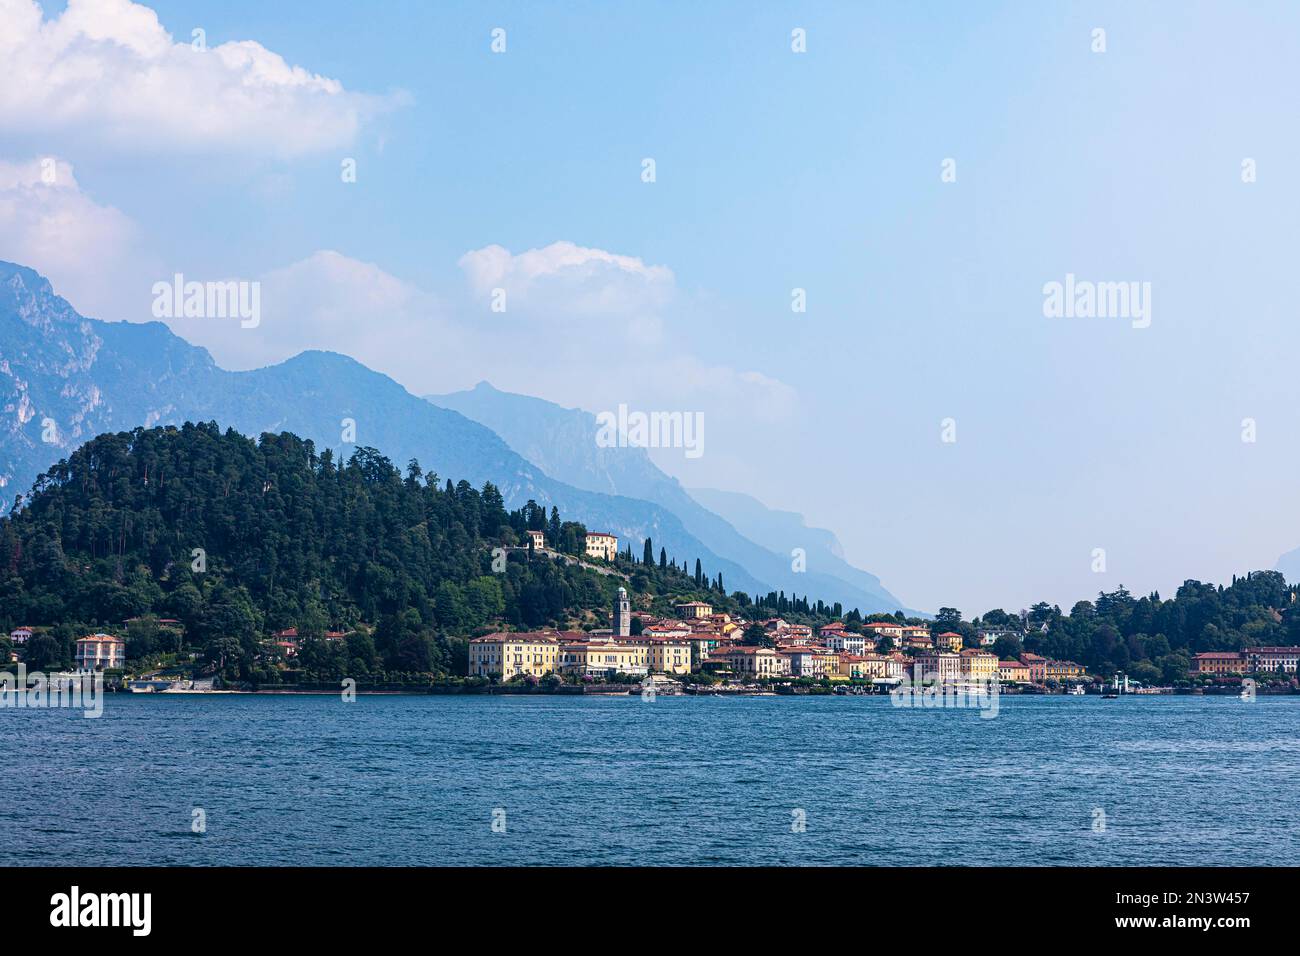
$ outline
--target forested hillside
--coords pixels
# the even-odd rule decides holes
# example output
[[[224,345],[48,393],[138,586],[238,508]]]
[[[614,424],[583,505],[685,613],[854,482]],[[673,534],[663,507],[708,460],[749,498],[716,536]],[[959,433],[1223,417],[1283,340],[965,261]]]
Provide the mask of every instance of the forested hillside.
[[[51,625],[65,661],[74,638],[97,626],[121,632],[124,621],[144,614],[180,620],[189,645],[235,672],[247,672],[268,633],[295,626],[303,639],[371,624],[378,664],[391,670],[447,672],[453,668],[449,640],[488,626],[563,626],[584,618],[601,623],[620,579],[513,551],[503,573],[493,573],[493,546],[517,544],[526,528],[552,525],[573,548],[586,530],[532,505],[509,513],[492,483],[479,489],[424,473],[413,460],[402,473],[376,450],[362,447],[343,465],[293,434],[263,435],[258,442],[212,423],[100,435],[40,477],[27,506],[0,522],[0,626]]]

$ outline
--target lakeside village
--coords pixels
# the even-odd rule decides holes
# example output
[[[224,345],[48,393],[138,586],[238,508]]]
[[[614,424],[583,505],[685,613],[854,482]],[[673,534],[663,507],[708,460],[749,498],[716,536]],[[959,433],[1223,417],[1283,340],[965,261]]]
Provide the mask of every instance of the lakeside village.
[[[1300,646],[1267,646],[1198,653],[1189,660],[1188,679],[1176,687],[1136,681],[1119,671],[1104,677],[1073,661],[1052,659],[1021,649],[1027,632],[1048,630],[1023,612],[1003,625],[935,633],[930,621],[893,614],[856,615],[816,626],[779,617],[723,613],[699,599],[672,603],[671,614],[634,610],[626,588],[618,587],[608,626],[582,630],[498,631],[469,639],[465,651],[465,679],[454,686],[457,691],[587,693],[805,693],[874,694],[922,687],[946,692],[1067,694],[1238,693],[1249,678],[1259,678],[1267,689],[1296,692]],[[103,673],[110,689],[147,693],[203,693],[223,689],[219,677],[181,670],[128,673],[127,641],[117,633],[95,632],[75,640],[75,671],[50,676],[69,678]],[[267,656],[289,672],[304,646],[295,627],[272,633],[265,644]],[[603,566],[620,560],[616,535],[586,533],[585,557]],[[9,663],[23,662],[25,649],[42,628],[19,627],[9,633]],[[149,618],[148,626],[182,643],[183,625],[178,620]],[[360,636],[365,632],[326,631],[317,639],[328,644]],[[529,551],[547,552],[544,532],[530,531]],[[140,624],[138,618],[124,622],[124,630]],[[410,687],[375,687],[379,690],[415,690]]]
[[[1004,660],[991,650],[1007,632],[996,629],[978,631],[979,646],[965,646],[963,635],[952,631],[932,635],[929,623],[892,621],[834,622],[813,628],[776,617],[748,622],[695,600],[674,605],[675,619],[631,613],[625,588],[620,587],[608,630],[497,632],[470,641],[469,674],[496,683],[560,687],[565,683],[606,681],[615,685],[640,681],[629,693],[653,687],[656,692],[884,693],[919,688],[955,694],[999,692],[1088,694],[1173,693],[1174,687],[1145,686],[1118,672],[1108,682],[1075,662],[1051,659],[1028,652]],[[1211,688],[1225,677],[1296,675],[1300,647],[1258,647],[1239,652],[1209,652],[1195,655],[1191,673],[1212,678]],[[1229,680],[1228,686],[1236,693],[1241,684]],[[1205,692],[1205,685],[1179,689]]]

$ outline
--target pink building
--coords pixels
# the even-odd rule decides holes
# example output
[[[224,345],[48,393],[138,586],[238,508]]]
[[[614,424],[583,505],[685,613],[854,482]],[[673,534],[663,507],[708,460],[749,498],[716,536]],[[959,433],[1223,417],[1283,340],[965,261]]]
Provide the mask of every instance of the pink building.
[[[125,642],[121,639],[105,633],[96,633],[77,640],[75,656],[76,667],[81,670],[99,670],[121,668],[125,665]]]

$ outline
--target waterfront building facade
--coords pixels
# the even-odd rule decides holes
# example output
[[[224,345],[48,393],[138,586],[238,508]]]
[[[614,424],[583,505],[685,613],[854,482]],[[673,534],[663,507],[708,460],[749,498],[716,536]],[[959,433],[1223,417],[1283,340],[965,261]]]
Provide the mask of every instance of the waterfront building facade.
[[[1196,654],[1192,661],[1190,670],[1193,674],[1217,676],[1222,675],[1237,675],[1246,674],[1248,665],[1246,654],[1241,652],[1206,652]]]
[[[961,668],[963,680],[974,683],[988,684],[999,679],[1000,671],[997,656],[981,649],[968,649],[961,652]]]
[[[946,684],[959,682],[962,676],[962,659],[960,655],[947,651],[933,650],[916,656],[913,663],[913,679],[915,683],[939,683]]]
[[[1007,683],[1030,683],[1031,679],[1030,669],[1028,665],[1020,661],[1011,660],[998,662],[1000,681]]]
[[[647,643],[638,641],[617,642],[612,640],[594,640],[583,642],[566,642],[560,646],[558,663],[561,673],[580,676],[588,675],[608,678],[620,673],[635,676],[644,676],[650,672],[650,652]]]
[[[1260,673],[1297,673],[1297,663],[1300,659],[1300,646],[1268,646],[1247,648],[1245,652],[1248,671]]]
[[[1047,659],[1039,655],[1031,653],[1023,653],[1020,658],[1021,662],[1025,664],[1029,669],[1030,675],[1030,681],[1034,683],[1044,683],[1046,679],[1046,671]]]
[[[1062,682],[1083,679],[1086,675],[1086,669],[1081,665],[1073,661],[1048,660],[1044,664],[1044,680]]]
[[[558,670],[559,641],[553,632],[497,632],[469,641],[469,674],[473,676],[496,677],[505,682],[520,674],[539,678]]]
[[[125,640],[106,633],[95,633],[77,640],[75,647],[75,664],[78,669],[100,671],[107,669],[119,669],[125,666]]]
[[[774,677],[789,672],[783,663],[786,659],[772,648],[743,646],[732,646],[724,649],[720,648],[709,658],[723,663],[736,675],[749,677]]]

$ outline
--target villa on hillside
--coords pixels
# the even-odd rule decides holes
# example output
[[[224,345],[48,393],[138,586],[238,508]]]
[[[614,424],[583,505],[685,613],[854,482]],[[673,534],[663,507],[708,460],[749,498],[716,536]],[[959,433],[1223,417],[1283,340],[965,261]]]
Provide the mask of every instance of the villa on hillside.
[[[713,616],[713,610],[712,606],[704,602],[694,601],[675,604],[674,609],[678,615],[684,619],[701,618],[707,618]]]
[[[618,554],[618,538],[612,534],[597,532],[588,532],[585,537],[585,554],[589,557],[598,558],[613,562]]]
[[[75,661],[77,669],[95,671],[122,668],[125,664],[125,640],[105,633],[96,633],[76,640]]]

